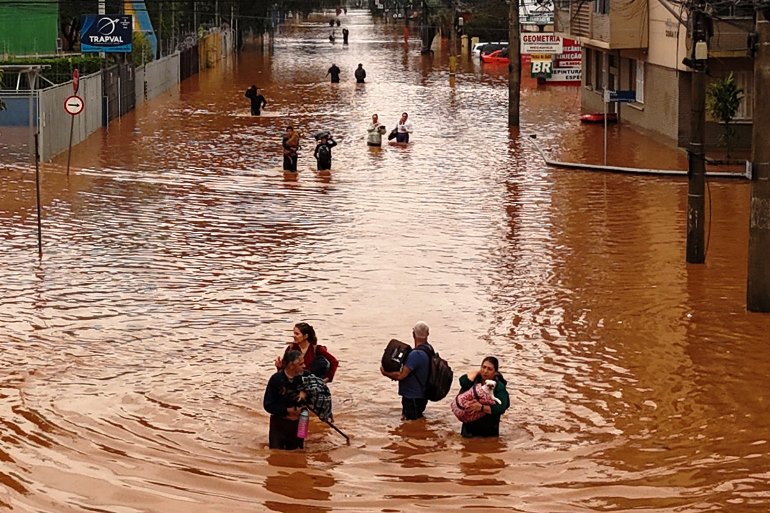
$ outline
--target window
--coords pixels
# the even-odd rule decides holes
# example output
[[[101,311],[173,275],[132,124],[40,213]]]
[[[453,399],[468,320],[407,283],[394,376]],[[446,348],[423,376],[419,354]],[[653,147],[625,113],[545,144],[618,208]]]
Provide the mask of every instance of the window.
[[[604,89],[603,70],[603,55],[604,55],[601,51],[595,50],[593,51],[594,57],[594,80],[593,84],[595,89],[600,90]]]
[[[753,78],[753,71],[735,71],[733,74],[735,81],[737,87],[743,90],[743,94],[735,119],[742,120],[749,120],[753,118]]]
[[[636,85],[635,89],[636,93],[636,99],[637,103],[644,103],[645,81],[645,62],[637,59],[636,64],[636,70],[635,75]]]
[[[585,86],[591,88],[596,89],[597,87],[594,82],[593,67],[594,69],[593,54],[594,52],[588,48],[584,48],[583,62],[585,63],[585,69],[584,74],[585,82]]]
[[[610,0],[594,0],[594,12],[597,14],[609,14],[610,6],[609,4]]]

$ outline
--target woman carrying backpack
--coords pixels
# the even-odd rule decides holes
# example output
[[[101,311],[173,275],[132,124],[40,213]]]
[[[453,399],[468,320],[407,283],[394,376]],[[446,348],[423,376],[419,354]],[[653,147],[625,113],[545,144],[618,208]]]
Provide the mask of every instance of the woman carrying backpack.
[[[333,379],[339,364],[338,360],[328,351],[326,347],[317,343],[317,337],[314,328],[306,322],[301,322],[294,325],[293,336],[294,341],[287,346],[284,354],[284,358],[291,351],[295,350],[300,352],[303,358],[306,370],[322,379],[326,382],[331,382]],[[276,357],[275,364],[277,371],[282,368],[283,357]]]
[[[461,435],[466,438],[475,437],[498,437],[500,420],[502,415],[508,408],[510,404],[509,396],[506,388],[507,382],[499,371],[499,363],[497,358],[493,356],[487,356],[482,362],[479,369],[467,373],[459,378],[461,393],[465,392],[478,383],[483,383],[487,380],[494,380],[496,384],[493,393],[496,398],[500,400],[500,404],[486,405],[474,401],[466,408],[471,411],[482,411],[485,415],[475,421],[462,424]]]

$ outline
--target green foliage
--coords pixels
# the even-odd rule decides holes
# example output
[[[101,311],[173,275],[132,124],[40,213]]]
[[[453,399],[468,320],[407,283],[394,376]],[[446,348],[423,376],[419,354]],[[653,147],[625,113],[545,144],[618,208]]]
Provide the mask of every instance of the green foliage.
[[[55,84],[59,84],[71,80],[72,71],[76,68],[78,68],[82,76],[94,73],[101,69],[101,62],[97,54],[92,55],[77,55],[62,57],[34,57],[16,58],[0,61],[0,64],[11,64],[15,65],[36,64],[48,65],[50,68],[44,70],[40,73],[44,78]]]
[[[132,37],[132,60],[135,65],[141,65],[154,60],[154,56],[152,46],[150,42],[143,32],[134,31]]]
[[[509,32],[508,23],[508,14],[509,8],[507,3],[503,0],[483,0],[473,4],[471,15],[466,17],[464,28],[464,33],[472,37],[479,37],[481,41],[486,41],[490,42],[499,41],[507,41]]]
[[[730,157],[735,135],[735,130],[730,124],[735,117],[743,97],[743,90],[737,87],[732,72],[722,79],[712,81],[708,86],[706,93],[707,95],[706,106],[708,113],[723,126],[723,131],[722,140],[726,146],[728,159]]]

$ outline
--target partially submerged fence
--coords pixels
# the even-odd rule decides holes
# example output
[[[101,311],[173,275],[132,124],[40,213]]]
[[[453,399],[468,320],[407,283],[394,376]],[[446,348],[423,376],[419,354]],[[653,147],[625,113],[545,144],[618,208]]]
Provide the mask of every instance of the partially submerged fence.
[[[110,120],[125,114],[139,105],[178,85],[181,81],[199,72],[199,56],[204,53],[206,65],[211,65],[234,50],[233,31],[214,31],[202,40],[204,51],[197,45],[137,68],[130,64],[123,63],[81,78],[78,93],[85,106],[82,112],[72,118],[64,109],[65,99],[73,94],[72,81],[32,93],[32,128],[28,128],[29,120],[30,91],[9,92],[3,90],[1,94],[9,109],[0,113],[0,129],[4,132],[0,139],[0,162],[6,157],[16,161],[23,152],[29,154],[34,131],[39,128],[39,150],[41,160],[49,160],[68,149],[71,125],[73,146],[84,140],[101,127],[107,126]]]

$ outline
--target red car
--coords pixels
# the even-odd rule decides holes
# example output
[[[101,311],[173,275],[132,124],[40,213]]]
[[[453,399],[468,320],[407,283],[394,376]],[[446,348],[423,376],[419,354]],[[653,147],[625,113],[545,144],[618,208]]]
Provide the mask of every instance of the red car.
[[[506,48],[495,50],[489,53],[481,53],[481,62],[489,64],[509,64],[508,49],[506,46]]]

